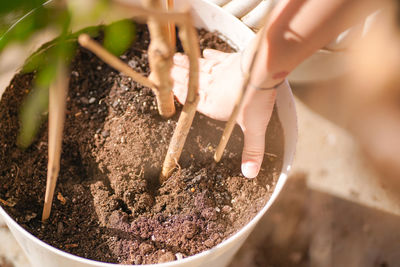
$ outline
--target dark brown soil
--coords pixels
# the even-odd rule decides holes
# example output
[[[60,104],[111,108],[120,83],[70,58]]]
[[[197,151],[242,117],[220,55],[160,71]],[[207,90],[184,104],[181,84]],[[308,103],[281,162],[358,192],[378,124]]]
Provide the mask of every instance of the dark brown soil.
[[[170,261],[198,253],[214,246],[230,236],[247,223],[263,206],[269,198],[280,172],[283,146],[282,129],[275,113],[268,129],[267,140],[267,152],[261,172],[257,179],[250,180],[243,177],[240,172],[242,137],[240,130],[236,129],[221,162],[217,165],[213,160],[213,153],[221,135],[224,123],[213,121],[197,113],[180,161],[180,167],[166,183],[158,185],[158,176],[178,115],[169,120],[162,120],[158,114],[152,91],[137,84],[127,77],[116,72],[88,51],[80,48],[72,64],[60,173],[51,216],[48,223],[42,224],[41,217],[44,196],[47,164],[47,124],[43,126],[37,140],[26,150],[17,149],[16,140],[19,127],[18,114],[22,102],[31,88],[34,73],[16,75],[2,97],[0,105],[0,203],[14,219],[30,232],[42,240],[65,251],[87,258],[106,262],[144,264]],[[138,26],[137,40],[129,51],[121,57],[137,71],[148,74],[147,56],[148,34],[144,26]],[[233,50],[212,34],[201,31],[201,46],[217,48],[224,51]]]

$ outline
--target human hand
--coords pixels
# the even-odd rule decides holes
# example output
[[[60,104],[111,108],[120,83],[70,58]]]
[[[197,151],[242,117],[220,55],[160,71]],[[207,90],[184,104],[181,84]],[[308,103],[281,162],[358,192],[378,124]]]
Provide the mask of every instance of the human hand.
[[[197,109],[200,112],[214,119],[226,121],[232,112],[234,105],[242,87],[243,79],[243,74],[241,68],[241,53],[225,53],[210,49],[206,49],[203,53],[204,58],[199,59],[200,71],[199,96],[200,100]],[[243,175],[248,178],[253,178],[257,176],[263,159],[265,147],[265,132],[271,116],[276,96],[276,90],[255,90],[254,87],[249,87],[247,96],[243,104],[237,120],[244,134],[244,144],[242,156],[242,163],[241,167]],[[174,80],[174,93],[180,102],[184,103],[186,99],[188,79],[188,69],[189,63],[187,57],[178,53],[174,57],[174,65],[172,71],[172,77]],[[281,86],[287,86],[285,82]]]

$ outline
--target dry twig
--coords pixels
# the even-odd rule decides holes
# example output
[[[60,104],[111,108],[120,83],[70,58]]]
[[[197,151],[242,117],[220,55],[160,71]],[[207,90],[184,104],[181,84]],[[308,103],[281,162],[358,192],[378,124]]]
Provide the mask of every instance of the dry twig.
[[[104,61],[115,69],[121,72],[130,77],[135,81],[147,87],[151,88],[155,88],[155,85],[147,78],[139,73],[135,71],[128,65],[117,57],[109,52],[98,43],[92,39],[91,39],[89,35],[85,34],[81,34],[78,39],[80,45],[91,51]]]
[[[187,12],[188,20],[187,18],[187,23],[180,25],[180,37],[183,47],[189,58],[189,81],[187,98],[170,143],[166,157],[164,161],[160,178],[161,183],[168,179],[177,163],[179,160],[184,145],[195,115],[198,102],[199,71],[198,60],[200,56],[200,51],[197,34],[195,29],[191,22],[191,17],[189,12]]]
[[[168,24],[169,40],[172,48],[176,46],[176,37],[175,24],[173,21],[169,21]],[[174,6],[174,0],[167,0],[166,3],[166,7],[168,12],[169,11],[173,10]]]
[[[60,162],[62,139],[62,135],[64,126],[66,101],[68,86],[68,80],[65,66],[60,61],[58,68],[56,79],[50,87],[49,92],[49,134],[48,163],[47,178],[45,198],[44,207],[42,217],[42,222],[48,219],[50,215],[54,192],[60,167]]]
[[[190,64],[189,75],[189,86],[187,99],[179,119],[168,149],[160,177],[161,182],[165,181],[170,175],[179,160],[186,138],[191,126],[195,114],[198,101],[198,93],[199,75],[198,59],[200,56],[200,50],[196,31],[192,23],[190,12],[184,12],[162,11],[161,1],[157,0],[141,0],[146,7],[135,6],[119,0],[114,0],[114,3],[123,8],[130,10],[134,16],[148,17],[148,25],[151,37],[151,43],[148,50],[150,67],[152,72],[151,76],[152,88],[155,92],[160,113],[164,117],[171,117],[175,112],[172,89],[172,81],[170,75],[170,70],[173,63],[172,58],[175,51],[170,42],[172,33],[161,23],[177,23],[180,28],[180,35],[185,52],[188,54]],[[87,45],[87,37],[79,37],[81,45],[90,49]],[[98,54],[104,61],[113,66],[113,64],[107,61]],[[168,5],[171,7],[172,0],[168,0]]]
[[[174,98],[172,90],[173,82],[170,73],[173,63],[173,56],[176,49],[170,45],[168,28],[160,22],[158,18],[154,16],[150,16],[148,19],[148,26],[151,38],[151,41],[148,49],[149,63],[151,71],[150,78],[156,86],[155,90],[159,112],[161,116],[168,118],[175,114]],[[160,0],[141,0],[146,7],[156,10],[161,10],[162,8]]]

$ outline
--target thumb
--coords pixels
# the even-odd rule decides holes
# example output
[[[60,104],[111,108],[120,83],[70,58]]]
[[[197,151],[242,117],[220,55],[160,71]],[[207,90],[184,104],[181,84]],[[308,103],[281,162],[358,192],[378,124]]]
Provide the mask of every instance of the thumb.
[[[180,53],[176,53],[173,58],[174,65],[172,67],[171,72],[171,76],[174,82],[173,85],[173,90],[174,94],[177,98],[180,103],[184,104],[186,100],[187,94],[187,88],[189,72],[188,65],[188,61],[187,56],[184,55]]]
[[[265,147],[265,129],[263,132],[262,130],[259,132],[244,132],[244,146],[242,156],[242,162],[241,169],[244,176],[248,178],[254,178],[258,175],[263,159]]]

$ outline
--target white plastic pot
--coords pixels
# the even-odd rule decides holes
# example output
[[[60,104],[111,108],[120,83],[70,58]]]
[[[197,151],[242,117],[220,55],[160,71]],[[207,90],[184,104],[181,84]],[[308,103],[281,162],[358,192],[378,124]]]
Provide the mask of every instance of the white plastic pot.
[[[244,227],[238,232],[212,249],[203,252],[178,261],[148,266],[156,266],[160,267],[169,266],[189,266],[193,267],[200,266],[226,266],[251,232],[259,220],[268,210],[279,194],[287,179],[287,175],[290,169],[294,155],[297,138],[297,121],[295,107],[293,97],[290,89],[287,89],[278,91],[277,100],[278,113],[283,127],[284,141],[284,149],[283,168],[275,189],[271,197],[263,209]],[[43,267],[72,267],[97,266],[108,267],[115,266],[115,264],[108,264],[82,258],[59,250],[43,242],[29,233],[20,226],[0,207],[0,215],[4,220],[20,245],[26,254],[32,266]],[[252,37],[254,33],[239,20],[216,5],[203,0],[190,0],[193,8],[193,14],[196,26],[207,29],[210,31],[217,31],[227,38],[229,42],[241,50]],[[175,0],[177,6],[187,3],[189,0]]]

